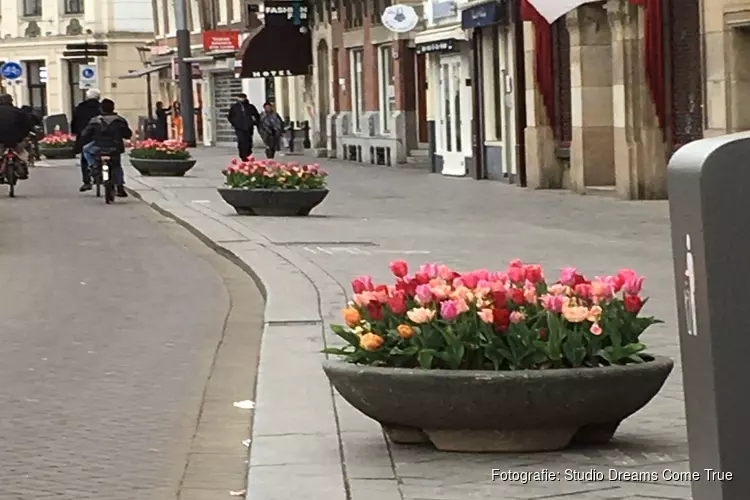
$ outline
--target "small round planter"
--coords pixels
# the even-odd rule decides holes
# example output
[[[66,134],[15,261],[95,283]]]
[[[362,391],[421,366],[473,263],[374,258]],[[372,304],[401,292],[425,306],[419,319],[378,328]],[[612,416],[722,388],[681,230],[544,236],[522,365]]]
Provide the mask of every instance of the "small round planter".
[[[185,175],[196,164],[197,160],[193,159],[179,160],[141,159],[130,157],[130,163],[142,176],[173,176],[180,177]]]
[[[44,156],[48,159],[74,159],[76,156],[73,146],[67,147],[44,147],[40,143],[39,147],[39,151],[40,155]]]
[[[233,207],[239,215],[276,216],[306,216],[325,199],[328,193],[328,189],[302,190],[258,189],[226,188],[219,188],[218,190],[224,201]]]
[[[380,423],[391,440],[396,443],[431,443],[440,450],[462,452],[535,452],[560,450],[572,445],[601,445],[610,441],[621,421],[638,411],[658,393],[673,367],[672,359],[657,356],[654,361],[640,364],[594,368],[512,371],[465,371],[389,368],[358,365],[336,360],[325,361],[323,368],[332,384],[345,400],[361,412]]]

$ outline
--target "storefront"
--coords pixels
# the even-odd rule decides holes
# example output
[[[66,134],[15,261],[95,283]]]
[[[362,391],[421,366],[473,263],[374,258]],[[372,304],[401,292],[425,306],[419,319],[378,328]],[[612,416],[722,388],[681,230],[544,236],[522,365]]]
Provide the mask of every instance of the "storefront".
[[[461,13],[461,27],[470,34],[471,58],[471,105],[474,115],[472,134],[474,138],[473,149],[475,168],[471,175],[478,179],[488,179],[514,183],[520,182],[517,164],[517,104],[515,56],[516,52],[514,27],[511,22],[511,2],[493,1],[466,4]]]
[[[464,176],[473,169],[471,88],[470,49],[465,33],[460,24],[455,1],[429,2],[427,12],[427,22],[428,28],[415,36],[415,43],[418,54],[424,54],[427,59],[428,118],[430,122],[430,151],[432,170],[450,176]]]

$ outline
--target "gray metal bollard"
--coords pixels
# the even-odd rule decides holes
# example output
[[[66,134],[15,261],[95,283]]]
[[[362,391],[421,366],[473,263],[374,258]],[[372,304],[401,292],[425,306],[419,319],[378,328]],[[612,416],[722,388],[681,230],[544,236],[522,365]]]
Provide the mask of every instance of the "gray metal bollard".
[[[693,141],[679,149],[671,159],[668,169],[669,198],[675,277],[692,485],[694,500],[745,500],[750,497],[750,434],[747,429],[750,421],[750,400],[744,392],[747,387],[743,370],[750,365],[750,306],[748,290],[750,282],[750,132]]]

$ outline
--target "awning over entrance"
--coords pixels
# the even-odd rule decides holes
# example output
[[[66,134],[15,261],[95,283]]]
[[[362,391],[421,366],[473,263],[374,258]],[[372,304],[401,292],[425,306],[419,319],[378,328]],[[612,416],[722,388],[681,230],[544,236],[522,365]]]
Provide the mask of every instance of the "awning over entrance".
[[[130,79],[139,78],[144,76],[170,67],[169,63],[168,64],[160,65],[152,66],[138,70],[132,70],[127,74],[119,77],[119,79]]]
[[[436,28],[423,31],[417,34],[414,39],[415,46],[425,45],[448,40],[467,41],[466,34],[460,25],[452,25],[452,26]]]
[[[269,1],[264,4],[264,25],[249,33],[239,49],[238,58],[241,62],[240,78],[260,78],[270,76],[282,76],[305,75],[310,74],[313,61],[312,52],[312,35],[309,27],[307,7],[300,1]]]

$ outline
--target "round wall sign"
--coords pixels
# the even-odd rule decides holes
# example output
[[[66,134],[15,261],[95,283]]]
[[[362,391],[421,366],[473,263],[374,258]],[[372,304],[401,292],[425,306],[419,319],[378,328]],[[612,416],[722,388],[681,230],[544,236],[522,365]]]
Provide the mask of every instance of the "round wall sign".
[[[401,33],[405,33],[410,31],[415,28],[419,21],[419,17],[413,7],[408,5],[396,4],[390,6],[385,9],[381,17],[383,25],[392,32]]]

